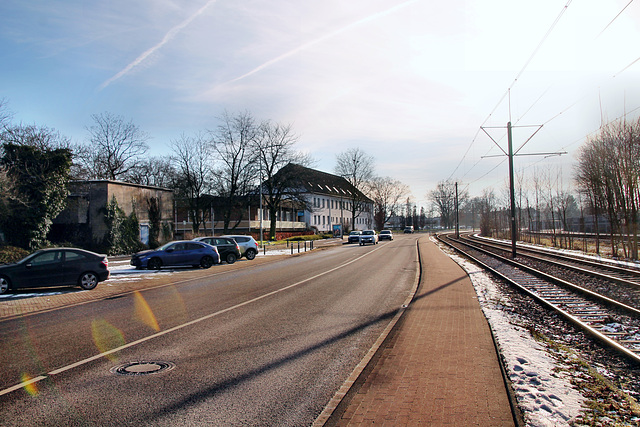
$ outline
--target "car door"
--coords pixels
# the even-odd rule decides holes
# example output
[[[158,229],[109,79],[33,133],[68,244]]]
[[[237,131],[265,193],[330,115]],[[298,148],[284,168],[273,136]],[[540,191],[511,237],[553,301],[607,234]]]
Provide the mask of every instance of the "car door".
[[[163,264],[169,266],[181,265],[184,264],[186,244],[183,242],[177,243],[171,246],[164,251]]]
[[[64,257],[63,262],[64,282],[67,284],[76,284],[80,275],[87,270],[97,270],[94,268],[89,268],[88,264],[90,261],[84,254],[77,252],[69,250],[64,251]]]
[[[64,283],[62,265],[62,252],[57,250],[52,251],[47,251],[37,254],[32,258],[20,266],[20,267],[14,274],[14,281],[17,287],[35,287],[61,285]]]
[[[211,244],[217,248],[220,255],[223,260],[226,258],[227,253],[231,251],[232,248],[227,240],[223,238],[215,238],[213,243]]]
[[[198,265],[205,254],[206,256],[205,246],[201,244],[193,242],[195,243],[186,243],[185,246],[186,251],[185,259],[184,263],[187,264]]]

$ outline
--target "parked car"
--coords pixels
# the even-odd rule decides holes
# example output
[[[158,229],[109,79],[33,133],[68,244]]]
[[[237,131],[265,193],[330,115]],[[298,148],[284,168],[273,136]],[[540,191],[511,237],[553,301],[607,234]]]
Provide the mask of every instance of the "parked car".
[[[348,243],[358,243],[359,241],[360,235],[363,233],[360,231],[351,231],[348,237],[347,242]]]
[[[156,249],[139,252],[133,255],[129,263],[139,269],[148,268],[148,269],[157,270],[163,267],[178,266],[192,266],[206,268],[210,268],[212,265],[220,262],[220,256],[216,248],[203,242],[189,241],[172,241]]]
[[[203,242],[216,247],[222,261],[226,261],[228,264],[232,264],[241,257],[240,249],[238,243],[234,239],[227,237],[217,237],[212,236],[208,237],[199,237],[192,240],[197,241]]]
[[[381,230],[378,236],[379,240],[393,240],[393,234],[391,230]]]
[[[253,237],[249,235],[225,235],[224,237],[231,238],[236,241],[240,248],[241,256],[245,257],[249,260],[253,260],[258,253],[259,245]]]
[[[12,289],[35,287],[42,287],[76,285],[85,290],[94,289],[100,281],[108,280],[109,274],[107,256],[76,248],[53,248],[36,251],[23,259],[13,264],[0,265],[0,295]]]
[[[405,235],[406,234],[410,234],[414,233],[414,227],[412,226],[406,226],[404,230]]]
[[[364,245],[368,243],[375,244],[373,245],[378,244],[378,240],[379,240],[378,236],[375,231],[376,230],[364,230],[360,236],[359,239],[359,243],[360,245]]]

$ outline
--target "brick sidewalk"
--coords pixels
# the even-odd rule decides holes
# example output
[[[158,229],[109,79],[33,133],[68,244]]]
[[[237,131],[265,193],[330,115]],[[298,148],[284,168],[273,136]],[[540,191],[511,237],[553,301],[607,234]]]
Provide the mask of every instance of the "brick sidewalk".
[[[466,273],[431,241],[424,237],[419,242],[422,262],[422,280],[414,299],[374,359],[375,363],[358,390],[351,391],[326,424],[342,426],[360,425],[497,426],[514,426],[514,421],[489,327],[478,303],[474,289]]]

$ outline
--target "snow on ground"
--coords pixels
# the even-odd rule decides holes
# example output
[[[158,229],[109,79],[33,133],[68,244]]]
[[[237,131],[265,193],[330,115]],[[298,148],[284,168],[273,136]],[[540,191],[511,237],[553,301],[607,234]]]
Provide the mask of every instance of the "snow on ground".
[[[576,257],[580,257],[585,259],[626,267],[631,267],[636,268],[640,267],[640,261],[618,260],[599,255],[589,254],[579,250],[565,249],[546,246],[518,241],[517,244],[518,247],[529,248],[555,253],[562,253]],[[474,237],[484,240],[493,241],[500,243],[511,243],[503,239],[498,239],[481,236],[475,233]]]
[[[167,275],[181,270],[181,268],[170,268],[157,271],[153,270],[139,270],[130,265],[128,258],[124,259],[112,258],[109,261],[110,278],[104,282],[100,282],[100,286],[114,286],[115,283],[130,282],[138,281],[151,276],[156,277],[159,275]],[[42,292],[16,293],[11,292],[0,295],[0,300],[6,300],[52,296],[66,293],[70,290],[64,290],[54,291],[46,290]],[[291,249],[271,249],[267,248],[266,252],[261,250],[257,255],[258,257],[280,255],[291,255]],[[294,254],[297,254],[297,248],[294,248]],[[81,292],[74,288],[73,292]],[[301,254],[305,249],[301,248]]]
[[[476,265],[456,255],[449,254],[469,275],[476,290],[480,304],[498,342],[503,356],[508,374],[517,397],[518,403],[523,412],[528,426],[570,426],[571,420],[579,415],[584,397],[573,388],[566,377],[555,371],[557,364],[553,357],[549,355],[544,346],[534,339],[528,331],[510,323],[508,316],[501,308],[506,297],[499,289],[489,275]]]

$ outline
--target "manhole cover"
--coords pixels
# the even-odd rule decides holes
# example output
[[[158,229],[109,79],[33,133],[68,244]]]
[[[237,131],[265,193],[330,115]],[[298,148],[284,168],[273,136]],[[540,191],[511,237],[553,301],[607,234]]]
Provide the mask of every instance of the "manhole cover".
[[[110,370],[113,373],[123,375],[143,375],[154,374],[173,369],[175,365],[171,362],[153,361],[140,361],[136,362],[129,362],[115,367]]]

